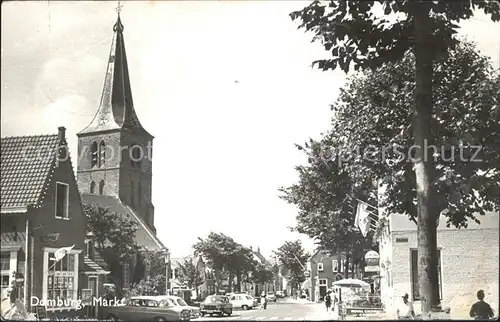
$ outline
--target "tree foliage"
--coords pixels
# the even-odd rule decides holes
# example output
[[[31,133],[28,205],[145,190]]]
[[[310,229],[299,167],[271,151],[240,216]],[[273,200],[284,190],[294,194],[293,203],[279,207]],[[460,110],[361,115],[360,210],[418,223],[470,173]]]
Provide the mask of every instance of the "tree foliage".
[[[151,296],[166,295],[165,285],[166,287],[166,279],[164,274],[159,274],[157,275],[153,275],[146,279],[142,279],[137,283],[132,285],[129,296]]]
[[[179,277],[180,281],[191,289],[198,289],[198,287],[204,283],[204,277],[200,271],[197,267],[193,262],[191,258],[184,258],[182,263],[179,263],[179,271],[180,275]]]
[[[83,205],[84,211],[87,217],[87,230],[93,233],[95,242],[101,250],[109,249],[111,253],[115,254],[120,263],[126,263],[132,254],[133,254],[139,249],[135,241],[135,236],[137,228],[137,223],[129,218],[129,216],[112,212],[105,208],[93,203]]]
[[[300,240],[293,241],[285,241],[274,253],[279,263],[287,273],[287,277],[289,281],[292,286],[292,290],[301,283],[305,281],[305,268],[310,257],[310,256],[304,249]]]
[[[322,70],[341,68],[346,73],[352,65],[356,69],[375,69],[387,63],[401,60],[409,50],[413,50],[415,54],[415,78],[416,88],[412,107],[414,142],[416,150],[413,166],[417,193],[417,216],[419,259],[419,286],[423,312],[426,313],[439,304],[439,297],[437,267],[437,234],[436,219],[439,214],[436,210],[435,200],[436,192],[433,182],[436,177],[435,166],[431,160],[425,159],[425,155],[433,152],[424,144],[433,145],[432,129],[435,125],[432,120],[433,108],[433,67],[435,60],[444,54],[458,42],[455,36],[460,21],[471,17],[476,9],[481,9],[495,21],[500,21],[500,7],[496,1],[475,0],[464,2],[428,1],[414,1],[404,0],[391,2],[386,0],[357,2],[345,1],[315,1],[305,8],[290,14],[292,19],[301,21],[299,27],[314,33],[314,40],[321,41],[325,49],[332,54],[332,58],[313,62]]]
[[[479,222],[477,215],[499,208],[499,193],[500,172],[498,163],[500,142],[500,99],[499,74],[494,72],[489,60],[478,53],[476,47],[472,43],[463,42],[436,61],[433,87],[436,106],[432,115],[435,125],[433,129],[435,151],[438,155],[430,156],[436,166],[436,177],[432,183],[437,193],[435,199],[437,213],[446,214],[448,226],[466,227],[469,219]],[[374,71],[353,77],[341,91],[339,98],[333,106],[334,114],[331,131],[323,141],[333,144],[322,148],[336,151],[336,165],[341,159],[344,168],[354,181],[362,180],[369,174],[386,185],[387,202],[386,206],[389,213],[407,214],[413,221],[417,217],[416,198],[416,185],[412,160],[414,156],[411,117],[412,94],[415,90],[415,65],[413,55],[409,52],[401,61],[389,63]],[[342,133],[342,141],[338,137],[338,133]]]

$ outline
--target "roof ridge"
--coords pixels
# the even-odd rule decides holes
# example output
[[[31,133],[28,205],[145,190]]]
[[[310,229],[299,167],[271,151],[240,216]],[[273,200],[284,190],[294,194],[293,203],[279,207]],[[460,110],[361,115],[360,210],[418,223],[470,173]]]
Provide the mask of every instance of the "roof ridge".
[[[27,135],[9,136],[1,137],[2,141],[4,139],[21,138],[32,138],[43,137],[58,136],[58,134],[56,133],[54,134],[41,134]]]

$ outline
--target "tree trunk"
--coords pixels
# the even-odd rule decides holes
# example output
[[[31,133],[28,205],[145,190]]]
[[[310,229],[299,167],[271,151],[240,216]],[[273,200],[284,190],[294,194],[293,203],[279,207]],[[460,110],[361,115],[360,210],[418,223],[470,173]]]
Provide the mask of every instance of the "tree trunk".
[[[423,313],[429,312],[439,304],[437,261],[437,233],[436,220],[438,215],[435,211],[435,191],[433,185],[434,165],[433,161],[431,119],[432,121],[432,97],[433,63],[434,59],[431,28],[430,9],[429,4],[422,2],[414,4],[415,49],[416,71],[416,90],[413,126],[415,140],[416,152],[414,163],[417,191],[418,234],[419,278],[419,290],[421,302],[421,309]]]
[[[337,248],[337,266],[338,264],[337,272],[340,273],[342,272],[342,268],[341,270],[342,264],[342,258],[340,248]]]
[[[233,287],[234,275],[235,274],[231,273],[229,275],[228,285],[230,292],[233,292]]]
[[[241,293],[241,274],[242,274],[240,269],[238,268],[237,267],[236,278],[236,284],[237,292]]]
[[[349,278],[349,268],[350,260],[349,251],[346,247],[346,260],[344,270],[345,268],[345,277],[348,278]]]

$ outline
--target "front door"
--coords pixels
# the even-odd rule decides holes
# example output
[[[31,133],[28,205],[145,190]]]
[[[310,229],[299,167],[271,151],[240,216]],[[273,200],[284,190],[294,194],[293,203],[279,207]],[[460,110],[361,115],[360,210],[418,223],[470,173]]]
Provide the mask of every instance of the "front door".
[[[320,297],[319,300],[323,300],[326,295],[327,291],[327,279],[319,279],[319,293]]]

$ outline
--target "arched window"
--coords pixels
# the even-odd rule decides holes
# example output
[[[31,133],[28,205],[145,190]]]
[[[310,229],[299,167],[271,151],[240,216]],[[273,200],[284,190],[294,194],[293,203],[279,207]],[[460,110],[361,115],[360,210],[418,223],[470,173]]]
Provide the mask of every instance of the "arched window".
[[[106,158],[106,146],[104,142],[105,141],[101,141],[99,145],[99,167],[101,167],[105,164]]]
[[[102,195],[104,194],[104,186],[105,184],[104,180],[101,180],[99,184],[99,194]]]
[[[129,154],[130,158],[131,166],[134,167],[140,168],[142,159],[144,156],[144,152],[141,146],[139,145],[133,145],[130,149]]]
[[[98,147],[96,142],[93,142],[91,146],[91,166],[92,168],[96,166],[97,165],[98,157]]]
[[[134,208],[135,204],[135,184],[131,179],[130,187],[131,197],[130,195],[131,199],[131,204]]]
[[[95,194],[95,188],[96,184],[93,180],[90,185],[90,192],[91,194]]]
[[[141,181],[139,181],[138,183],[137,202],[140,207],[142,203],[142,188]]]

